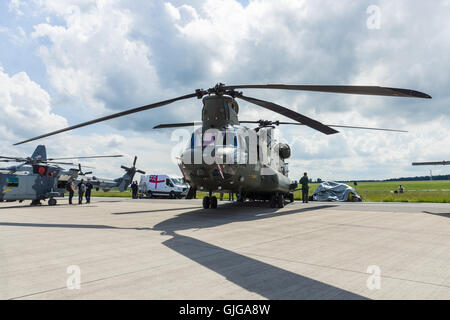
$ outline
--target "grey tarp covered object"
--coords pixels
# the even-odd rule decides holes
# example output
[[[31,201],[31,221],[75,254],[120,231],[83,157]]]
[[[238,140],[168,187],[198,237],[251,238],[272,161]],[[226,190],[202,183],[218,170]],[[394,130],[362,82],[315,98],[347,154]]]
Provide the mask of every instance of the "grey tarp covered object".
[[[313,201],[329,201],[344,202],[349,201],[349,194],[351,193],[354,195],[350,201],[362,201],[361,197],[356,193],[355,189],[345,184],[335,182],[331,181],[327,181],[320,184],[314,192],[313,195]]]

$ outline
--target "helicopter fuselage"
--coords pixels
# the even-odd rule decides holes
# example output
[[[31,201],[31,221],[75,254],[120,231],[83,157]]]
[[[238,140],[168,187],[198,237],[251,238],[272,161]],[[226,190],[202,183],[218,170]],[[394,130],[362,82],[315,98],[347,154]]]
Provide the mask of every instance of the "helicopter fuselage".
[[[27,200],[38,201],[47,199],[51,199],[64,196],[65,189],[67,182],[70,178],[76,178],[77,172],[71,170],[67,171],[55,166],[33,165],[22,167],[20,171],[12,173],[5,171],[0,171],[0,201],[4,201],[8,202],[15,201],[22,201]]]
[[[237,103],[232,97],[224,95],[211,95],[203,98],[202,122],[202,128],[195,130],[191,137],[190,145],[182,152],[180,168],[186,180],[191,187],[199,191],[211,192],[231,192],[239,194],[243,197],[257,199],[267,199],[274,194],[289,194],[294,188],[288,176],[287,164],[284,159],[278,157],[278,148],[280,144],[274,139],[272,127],[254,129],[250,129],[239,124],[238,115],[239,108]]]

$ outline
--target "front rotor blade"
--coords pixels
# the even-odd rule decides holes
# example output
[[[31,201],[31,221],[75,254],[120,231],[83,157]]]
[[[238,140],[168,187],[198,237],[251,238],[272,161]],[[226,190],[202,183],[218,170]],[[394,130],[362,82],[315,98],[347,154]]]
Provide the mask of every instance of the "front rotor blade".
[[[174,128],[181,127],[186,127],[202,125],[202,122],[190,122],[186,123],[180,123],[164,124],[160,124],[152,128],[155,129]]]
[[[323,133],[329,135],[339,133],[336,130],[317,121],[286,108],[270,102],[240,95],[237,96],[237,97],[246,101],[260,106],[270,110],[278,113],[289,118],[299,122]]]
[[[19,142],[13,145],[18,145],[32,141],[40,139],[78,128],[90,125],[112,119],[139,112],[163,106],[180,100],[192,98],[198,96],[197,92],[192,94],[186,95],[171,99],[140,107],[124,111],[107,116],[96,119],[76,125],[62,129],[49,133],[36,137]]]
[[[102,158],[110,158],[123,157],[123,155],[108,155],[104,156],[94,156],[76,157],[58,158],[49,158],[48,161],[56,160],[60,160],[77,159],[85,159]]]
[[[407,89],[372,86],[352,86],[330,85],[295,85],[273,84],[269,84],[265,85],[245,85],[223,86],[223,90],[244,89],[273,89],[292,90],[307,91],[333,93],[352,94],[364,95],[387,96],[399,97],[420,98],[431,99],[432,97],[428,94],[413,90]]]
[[[327,126],[331,127],[340,128],[358,129],[369,130],[384,131],[395,132],[399,132],[406,133],[409,131],[394,129],[378,128],[368,127],[354,126],[338,125],[328,124]],[[302,124],[294,123],[284,122],[279,122],[279,124],[296,125],[304,125]]]
[[[443,161],[439,162],[418,162],[412,163],[413,166],[417,166],[434,165],[450,165],[450,161]]]

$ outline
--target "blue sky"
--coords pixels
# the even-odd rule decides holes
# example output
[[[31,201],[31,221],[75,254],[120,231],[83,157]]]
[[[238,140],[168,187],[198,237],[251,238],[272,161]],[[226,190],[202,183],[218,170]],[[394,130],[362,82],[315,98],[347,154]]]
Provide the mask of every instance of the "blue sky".
[[[291,174],[295,179],[304,171],[323,179],[373,179],[428,174],[428,168],[412,168],[411,161],[450,159],[447,142],[450,98],[448,90],[450,84],[448,55],[450,47],[450,1],[354,1],[302,0],[264,1],[206,0],[140,1],[36,0],[30,1],[8,0],[0,3],[0,113],[0,133],[4,138],[0,153],[19,155],[31,152],[37,144],[11,147],[14,142],[95,117],[189,93],[198,88],[207,88],[218,82],[231,84],[248,83],[325,84],[375,85],[410,88],[432,94],[432,101],[420,100],[291,92],[248,90],[248,95],[276,102],[325,123],[389,127],[409,130],[408,134],[399,134],[343,130],[338,136],[326,137],[307,128],[281,127],[283,137],[292,145]],[[69,134],[43,140],[52,156],[123,153],[127,160],[91,161],[98,173],[111,177],[121,175],[119,165],[138,155],[143,169],[149,172],[180,174],[173,160],[171,131],[156,132],[150,129],[160,122],[179,122],[199,120],[201,108],[199,101],[194,100],[75,131]],[[241,120],[285,120],[275,114],[241,102]],[[374,5],[380,11],[379,29],[370,27],[368,8]],[[434,167],[434,174],[447,173],[446,168]]]

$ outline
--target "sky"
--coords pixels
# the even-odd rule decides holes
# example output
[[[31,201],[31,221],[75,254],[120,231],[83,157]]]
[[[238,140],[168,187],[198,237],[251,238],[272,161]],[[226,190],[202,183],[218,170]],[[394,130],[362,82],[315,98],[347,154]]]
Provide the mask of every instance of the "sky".
[[[181,175],[175,160],[181,143],[172,130],[154,131],[152,127],[160,123],[198,121],[201,117],[201,100],[188,100],[15,147],[13,143],[70,125],[120,111],[191,93],[197,88],[209,88],[220,82],[228,84],[263,84],[272,83],[299,84],[374,85],[418,90],[431,95],[432,100],[269,90],[244,90],[248,96],[269,100],[327,124],[334,124],[404,129],[409,133],[394,133],[341,129],[339,134],[327,136],[306,127],[280,127],[281,135],[291,145],[290,177],[297,181],[306,170],[313,179],[333,180],[381,179],[409,176],[450,173],[447,167],[412,167],[411,162],[450,160],[449,142],[450,96],[450,0],[421,1],[409,0],[364,1],[292,0],[174,0],[170,1],[68,0],[3,0],[0,4],[0,155],[29,156],[38,144],[45,144],[50,157],[124,154],[124,158],[82,162],[95,168],[96,176],[112,178],[122,175],[121,165],[129,165],[138,156],[137,166],[148,173]],[[240,101],[240,120],[289,120],[282,116]]]

